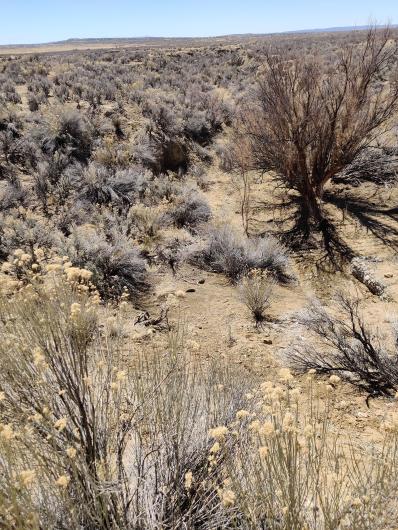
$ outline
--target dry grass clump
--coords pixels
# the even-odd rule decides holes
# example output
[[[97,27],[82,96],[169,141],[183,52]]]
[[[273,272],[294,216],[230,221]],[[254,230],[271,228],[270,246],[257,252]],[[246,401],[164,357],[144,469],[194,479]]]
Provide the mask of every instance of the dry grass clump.
[[[309,340],[297,344],[293,350],[287,353],[288,360],[297,369],[301,371],[313,369],[320,373],[336,373],[373,396],[381,395],[392,396],[398,391],[398,368],[396,351],[397,343],[397,331],[394,326],[390,348],[386,338],[366,321],[361,310],[361,301],[357,298],[350,298],[340,294],[336,299],[336,304],[341,314],[337,316],[331,314],[317,301],[312,302],[308,309],[299,316],[299,323],[312,333]]]
[[[266,270],[279,281],[288,282],[291,278],[287,271],[288,259],[284,249],[275,239],[269,236],[261,238],[248,239],[239,235],[227,226],[211,229],[205,244],[200,248],[193,247],[189,259],[200,266],[213,271],[225,274],[231,281],[236,282],[253,270]]]
[[[273,292],[274,282],[264,271],[253,270],[249,276],[243,278],[239,286],[240,295],[243,302],[251,312],[257,328],[266,318],[266,312],[270,305]]]

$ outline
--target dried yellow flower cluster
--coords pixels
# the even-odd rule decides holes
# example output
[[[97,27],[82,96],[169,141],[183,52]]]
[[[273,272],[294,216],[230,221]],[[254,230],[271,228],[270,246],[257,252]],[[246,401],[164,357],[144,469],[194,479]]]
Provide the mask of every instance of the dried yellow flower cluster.
[[[33,361],[35,366],[40,369],[44,369],[47,365],[45,356],[41,348],[37,347],[33,349]]]
[[[64,417],[59,419],[54,423],[55,430],[56,429],[61,432],[62,431],[66,428],[67,424],[67,419]]]
[[[29,486],[35,481],[36,477],[36,472],[33,470],[24,470],[19,474],[20,481],[23,485],[23,486],[27,487]]]
[[[16,435],[11,425],[9,424],[1,424],[0,422],[0,437],[8,441],[12,440]]]
[[[86,281],[87,283],[92,277],[92,272],[88,270],[71,266],[67,266],[69,267],[64,267],[64,270],[68,281],[73,283],[74,282]]]
[[[72,320],[76,320],[81,313],[81,304],[76,302],[74,303],[72,303],[70,310],[70,317]]]
[[[231,480],[230,478],[226,478],[223,482],[222,488],[218,488],[217,492],[221,501],[222,505],[226,508],[233,507],[236,501],[236,496],[235,492],[231,489]]]
[[[219,440],[224,440],[228,432],[228,428],[224,426],[220,426],[209,430],[209,436],[214,439]]]
[[[66,453],[69,458],[74,459],[76,457],[77,451],[74,447],[69,447],[66,449]]]
[[[185,489],[189,491],[192,487],[193,481],[193,475],[191,471],[189,471],[185,474],[184,481],[184,485]]]
[[[70,477],[67,475],[61,475],[56,481],[56,485],[64,489],[68,486],[70,481]]]

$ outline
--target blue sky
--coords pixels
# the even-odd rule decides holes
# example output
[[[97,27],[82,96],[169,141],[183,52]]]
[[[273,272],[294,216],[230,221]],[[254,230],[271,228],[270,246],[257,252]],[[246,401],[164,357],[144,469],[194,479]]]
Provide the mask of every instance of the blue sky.
[[[371,19],[383,23],[387,22],[398,23],[398,0],[178,0],[0,0],[0,44],[48,42],[70,38],[101,37],[172,36],[209,36],[236,33],[265,33],[304,29],[367,24]]]

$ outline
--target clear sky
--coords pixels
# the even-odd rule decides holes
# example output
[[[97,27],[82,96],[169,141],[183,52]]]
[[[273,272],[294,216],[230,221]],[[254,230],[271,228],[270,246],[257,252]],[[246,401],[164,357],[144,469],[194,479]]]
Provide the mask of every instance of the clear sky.
[[[70,38],[106,37],[169,36],[211,36],[238,33],[264,33],[341,26],[366,25],[371,19],[381,23],[398,23],[398,0],[128,0],[0,0],[0,44],[48,42]]]

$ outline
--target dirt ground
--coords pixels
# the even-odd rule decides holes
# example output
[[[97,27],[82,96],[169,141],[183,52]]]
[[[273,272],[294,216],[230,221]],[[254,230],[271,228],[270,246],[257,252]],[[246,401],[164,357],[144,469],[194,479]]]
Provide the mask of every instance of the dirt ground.
[[[149,311],[152,317],[158,315],[166,300],[174,297],[175,303],[168,316],[172,322],[182,321],[187,329],[187,337],[197,346],[199,356],[224,356],[262,380],[273,380],[289,353],[289,349],[298,336],[306,333],[297,327],[295,315],[305,308],[311,298],[316,297],[327,307],[338,311],[334,297],[338,291],[351,292],[362,298],[364,314],[372,325],[388,335],[391,323],[398,313],[398,282],[396,242],[393,237],[394,219],[382,213],[373,215],[373,219],[386,225],[384,237],[373,233],[358,221],[338,210],[331,208],[330,212],[346,242],[359,254],[366,259],[372,274],[386,285],[390,301],[383,300],[373,294],[352,276],[349,265],[343,272],[326,272],[317,268],[316,264],[323,254],[320,248],[306,255],[291,254],[290,267],[296,279],[289,285],[277,286],[269,313],[271,319],[262,328],[256,329],[248,311],[240,299],[238,290],[222,275],[206,272],[188,265],[181,267],[175,276],[167,270],[154,271],[156,289],[151,298]],[[334,421],[348,436],[360,434],[364,441],[377,438],[381,421],[397,411],[398,401],[382,398],[366,400],[367,395],[348,384],[340,384]],[[231,183],[230,175],[214,168],[209,174],[209,189],[205,194],[213,210],[213,223],[228,223],[242,231],[239,204],[239,193]],[[372,197],[371,201],[383,211],[393,209],[397,197],[390,189],[378,189],[369,183],[361,193],[363,198]],[[253,187],[253,204],[273,201],[270,183],[263,180]],[[129,336],[138,344],[148,342],[148,330],[139,325],[131,325]],[[274,223],[275,211],[265,209],[260,215],[256,212],[257,219],[271,231],[276,228]],[[358,197],[358,187],[347,190],[346,197]],[[178,299],[173,295],[179,291],[185,294]]]

